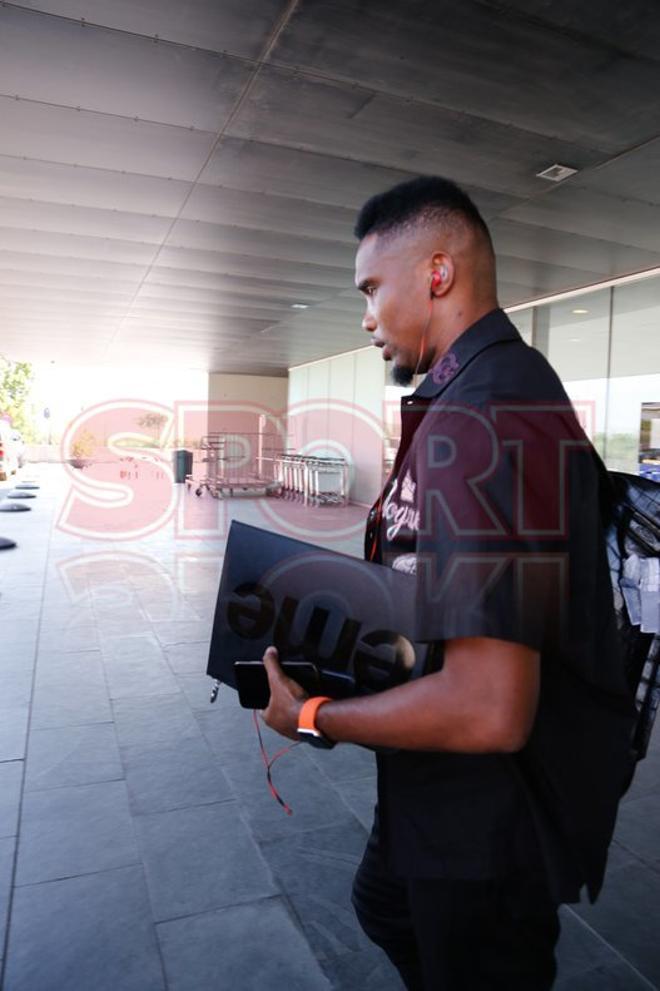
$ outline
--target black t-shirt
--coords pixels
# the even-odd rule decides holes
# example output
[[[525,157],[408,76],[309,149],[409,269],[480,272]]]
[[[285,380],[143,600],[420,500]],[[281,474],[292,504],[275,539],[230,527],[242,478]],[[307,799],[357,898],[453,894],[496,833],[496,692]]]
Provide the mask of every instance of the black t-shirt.
[[[635,712],[618,649],[611,586],[599,510],[599,475],[594,452],[553,369],[539,352],[527,346],[502,310],[493,311],[466,330],[428,374],[415,393],[402,401],[402,438],[391,479],[369,515],[365,545],[366,556],[417,576],[417,639],[441,642],[457,637],[486,636],[525,644],[541,652],[541,687],[538,711],[530,738],[521,753],[477,755],[404,751],[378,756],[380,839],[392,869],[398,875],[484,879],[519,874],[543,877],[557,901],[576,901],[585,882],[593,899],[601,885],[619,797],[630,772],[630,738]]]

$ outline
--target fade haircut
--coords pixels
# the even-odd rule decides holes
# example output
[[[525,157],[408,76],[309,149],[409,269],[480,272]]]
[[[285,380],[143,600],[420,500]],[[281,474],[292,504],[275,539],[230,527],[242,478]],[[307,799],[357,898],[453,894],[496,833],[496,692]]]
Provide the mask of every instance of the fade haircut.
[[[484,239],[491,253],[493,249],[489,230],[477,208],[465,191],[452,181],[442,177],[422,176],[399,184],[382,193],[372,196],[360,210],[354,229],[355,236],[360,240],[370,234],[387,235],[397,235],[418,226],[426,227],[451,224],[463,222]]]

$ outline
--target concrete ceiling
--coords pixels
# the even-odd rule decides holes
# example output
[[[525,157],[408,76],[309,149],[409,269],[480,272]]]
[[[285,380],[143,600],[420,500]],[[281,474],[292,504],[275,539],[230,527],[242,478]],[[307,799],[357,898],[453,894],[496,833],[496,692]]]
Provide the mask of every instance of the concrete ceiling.
[[[12,357],[68,363],[170,365],[255,374],[285,374],[288,366],[364,345],[360,301],[353,287],[353,216],[366,197],[419,172],[446,174],[466,185],[492,226],[498,252],[501,301],[510,304],[660,265],[660,8],[655,0],[460,0],[29,0],[0,6],[0,351]],[[578,174],[557,186],[534,175],[557,162],[577,168]]]

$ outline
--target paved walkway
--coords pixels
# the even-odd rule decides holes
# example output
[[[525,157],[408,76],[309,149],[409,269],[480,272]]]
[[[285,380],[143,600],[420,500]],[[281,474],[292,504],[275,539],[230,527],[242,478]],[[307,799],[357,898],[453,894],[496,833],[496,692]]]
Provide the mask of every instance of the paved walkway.
[[[325,532],[326,545],[359,554],[361,510],[306,509],[292,505],[270,524],[259,502],[239,499],[220,505],[185,496],[191,514],[206,537],[176,539],[172,523],[137,541],[91,541],[56,527],[66,489],[65,473],[57,466],[27,470],[40,475],[41,487],[29,513],[0,514],[0,534],[17,539],[18,549],[0,552],[0,956],[3,991],[321,991],[396,991],[402,987],[389,965],[359,932],[349,902],[350,882],[364,844],[374,801],[373,756],[359,748],[341,747],[326,755],[300,746],[275,765],[275,782],[295,812],[289,819],[268,794],[252,721],[227,688],[210,707],[205,664],[225,538],[209,536],[209,515],[219,511],[257,525]],[[660,746],[656,743],[623,807],[604,894],[596,906],[563,910],[558,991],[639,991],[660,986],[657,920],[660,916]],[[347,529],[339,544],[329,541],[328,527]],[[267,745],[274,750],[282,744],[266,732]]]

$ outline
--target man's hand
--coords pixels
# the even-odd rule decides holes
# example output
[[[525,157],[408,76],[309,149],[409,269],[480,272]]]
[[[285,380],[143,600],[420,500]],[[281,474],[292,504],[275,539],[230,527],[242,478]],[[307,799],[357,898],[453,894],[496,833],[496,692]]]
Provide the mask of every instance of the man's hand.
[[[318,711],[316,723],[321,732],[335,742],[349,742],[371,746],[411,750],[468,753],[514,753],[525,746],[535,720],[540,686],[540,659],[538,651],[517,643],[484,637],[448,639],[444,644],[444,662],[441,670],[379,693],[324,704]],[[287,677],[278,663],[276,648],[268,647],[263,658],[269,679],[271,694],[270,704],[263,714],[266,724],[284,736],[296,740],[299,713],[307,694],[298,684]]]
[[[285,675],[278,661],[278,650],[273,646],[269,646],[262,657],[267,672],[270,689],[270,699],[268,707],[262,713],[263,720],[269,727],[282,735],[294,740],[298,739],[297,732],[299,713],[303,703],[308,697],[307,693],[294,681]]]

